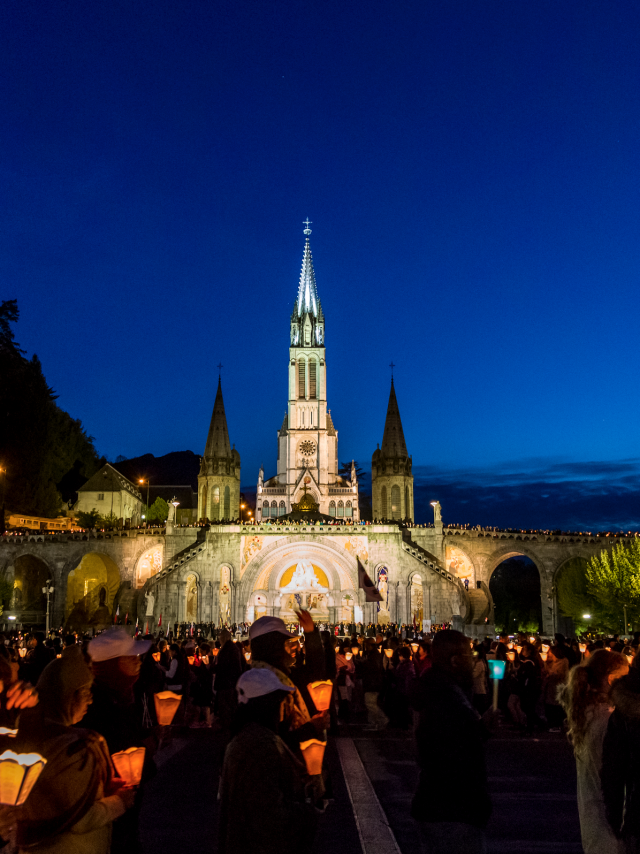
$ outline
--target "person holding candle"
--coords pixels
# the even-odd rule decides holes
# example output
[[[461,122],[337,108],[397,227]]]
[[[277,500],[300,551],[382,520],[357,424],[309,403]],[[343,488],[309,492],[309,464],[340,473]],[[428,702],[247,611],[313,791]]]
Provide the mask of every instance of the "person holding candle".
[[[497,714],[491,708],[481,717],[472,704],[474,659],[468,638],[455,630],[440,630],[435,635],[431,645],[433,666],[421,676],[413,693],[413,704],[419,716],[416,734],[418,761],[421,769],[419,784],[412,803],[411,815],[418,823],[424,848],[430,854],[483,854],[486,850],[485,828],[492,811],[486,769],[484,747],[491,726]],[[473,794],[469,797],[460,797],[461,785],[460,769],[464,769],[464,788]],[[437,772],[437,782],[434,786],[434,768]]]
[[[305,788],[307,781],[305,768],[277,734],[286,701],[292,699],[296,690],[293,685],[285,685],[274,671],[260,668],[246,671],[237,682],[238,711],[235,723],[237,733],[227,747],[219,787],[220,815],[220,834],[218,854],[235,854],[240,851],[250,851],[256,854],[310,854],[315,833],[316,818],[313,806],[307,803]]]
[[[18,851],[51,854],[107,854],[111,849],[112,823],[134,804],[133,789],[116,788],[110,756],[104,739],[94,731],[74,727],[85,715],[92,700],[92,673],[85,661],[80,646],[68,649],[64,656],[51,662],[44,670],[38,682],[39,704],[21,715],[15,748],[21,752],[37,752],[46,759],[47,763],[24,805],[15,811]]]
[[[585,854],[623,854],[625,848],[612,829],[607,819],[600,775],[603,765],[603,744],[612,711],[612,687],[616,681],[628,673],[629,667],[625,657],[620,653],[599,649],[584,663],[575,667],[570,671],[568,682],[560,688],[559,698],[567,714],[568,734],[573,746],[576,759],[578,807],[580,822],[582,843]],[[625,763],[631,758],[627,752]]]

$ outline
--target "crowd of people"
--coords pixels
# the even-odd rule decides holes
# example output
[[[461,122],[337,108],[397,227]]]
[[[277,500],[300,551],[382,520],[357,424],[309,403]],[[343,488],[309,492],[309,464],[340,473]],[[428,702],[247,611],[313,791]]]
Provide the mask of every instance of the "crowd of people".
[[[640,832],[640,674],[637,653],[640,633],[630,640],[615,637],[585,642],[520,635],[474,641],[447,627],[425,635],[414,626],[317,625],[304,610],[290,628],[280,618],[264,616],[250,624],[225,628],[192,624],[184,637],[133,636],[122,626],[91,636],[0,633],[0,725],[11,731],[0,738],[17,753],[37,753],[47,760],[43,771],[22,807],[0,807],[0,831],[9,851],[76,854],[127,854],[139,851],[138,820],[145,787],[155,772],[154,756],[167,732],[157,718],[155,695],[168,690],[180,702],[172,726],[216,729],[227,746],[219,785],[220,851],[224,854],[246,849],[266,853],[311,852],[317,818],[331,800],[331,784],[325,772],[308,765],[307,745],[322,744],[344,724],[361,724],[369,733],[389,729],[414,734],[421,775],[411,810],[429,854],[445,851],[478,852],[485,850],[484,829],[492,811],[484,760],[485,744],[498,719],[527,737],[542,731],[566,732],[575,750],[583,847],[586,852],[637,854]],[[111,756],[116,752],[146,747],[141,779],[134,785],[119,776]],[[491,700],[489,664],[492,659],[505,662],[495,710]],[[313,683],[330,681],[331,701],[321,705]],[[462,768],[472,798],[458,797]]]

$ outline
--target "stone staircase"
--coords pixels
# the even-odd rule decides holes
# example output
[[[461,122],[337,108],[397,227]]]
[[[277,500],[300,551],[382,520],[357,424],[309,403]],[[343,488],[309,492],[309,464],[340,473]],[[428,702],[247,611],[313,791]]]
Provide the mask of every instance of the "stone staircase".
[[[489,592],[484,582],[480,588],[470,589],[467,593],[470,607],[470,611],[466,620],[466,624],[483,625],[486,623],[493,623],[493,602]]]

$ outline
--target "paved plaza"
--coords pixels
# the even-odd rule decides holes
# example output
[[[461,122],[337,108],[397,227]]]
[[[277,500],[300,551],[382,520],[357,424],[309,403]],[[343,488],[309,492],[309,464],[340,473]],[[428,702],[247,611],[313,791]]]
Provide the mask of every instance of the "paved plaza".
[[[420,850],[416,826],[408,813],[418,774],[411,737],[392,732],[369,733],[359,726],[343,727],[339,737],[331,739],[325,755],[335,799],[321,818],[315,846],[316,854],[398,854],[417,854]],[[572,753],[564,735],[544,734],[537,738],[523,739],[504,727],[496,732],[487,747],[488,770],[494,810],[488,829],[489,854],[578,854],[582,853],[575,793],[575,769]],[[146,788],[142,818],[143,854],[169,850],[188,851],[192,854],[212,854],[217,851],[216,796],[223,749],[221,736],[213,730],[182,730],[158,754],[158,775]],[[464,768],[460,768],[460,799],[473,798],[474,793],[466,787]],[[434,768],[434,786],[438,786],[438,770]]]

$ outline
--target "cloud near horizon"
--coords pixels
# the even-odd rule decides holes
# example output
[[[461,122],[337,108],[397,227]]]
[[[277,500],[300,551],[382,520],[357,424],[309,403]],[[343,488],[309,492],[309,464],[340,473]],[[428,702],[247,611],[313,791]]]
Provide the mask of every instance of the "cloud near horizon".
[[[498,527],[601,531],[640,530],[640,457],[627,459],[585,462],[551,459],[527,459],[492,466],[455,470],[432,466],[414,466],[414,495],[417,522],[431,521],[430,501],[437,499],[441,502],[444,522]]]

